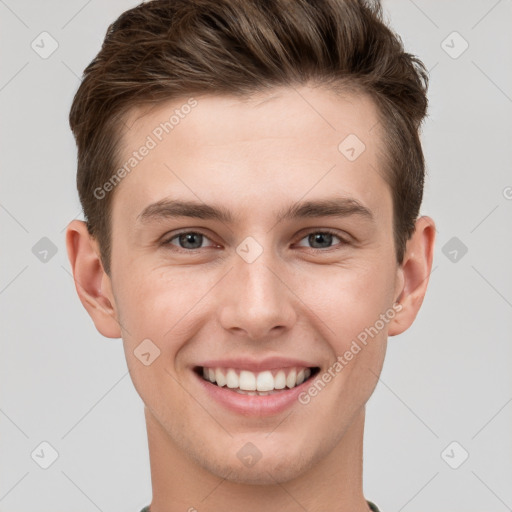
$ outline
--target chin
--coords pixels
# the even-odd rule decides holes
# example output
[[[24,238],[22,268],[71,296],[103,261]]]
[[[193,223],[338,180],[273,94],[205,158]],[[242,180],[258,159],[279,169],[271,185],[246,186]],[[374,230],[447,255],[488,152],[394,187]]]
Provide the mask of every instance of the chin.
[[[312,465],[312,461],[306,460],[299,454],[295,454],[287,456],[274,454],[272,458],[262,456],[254,465],[248,467],[243,465],[237,457],[224,463],[217,463],[211,460],[203,460],[202,464],[205,469],[218,477],[237,484],[258,485],[269,485],[282,484],[298,477],[308,469]]]

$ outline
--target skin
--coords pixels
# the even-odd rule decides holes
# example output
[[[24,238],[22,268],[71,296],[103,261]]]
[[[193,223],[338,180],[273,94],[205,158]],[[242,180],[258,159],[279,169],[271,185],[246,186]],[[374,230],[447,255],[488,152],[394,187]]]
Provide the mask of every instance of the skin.
[[[366,403],[375,388],[384,360],[387,338],[404,332],[415,319],[426,292],[433,257],[435,226],[431,217],[419,217],[402,265],[397,264],[393,236],[391,191],[382,176],[383,149],[376,108],[371,99],[362,95],[336,95],[318,87],[280,88],[248,99],[214,96],[196,96],[197,106],[159,143],[115,189],[113,201],[112,265],[110,277],[103,270],[97,244],[81,221],[71,221],[67,231],[67,248],[79,296],[101,335],[122,339],[131,378],[145,405],[153,491],[152,512],[244,510],[249,511],[368,511],[362,490],[362,444]],[[295,403],[282,413],[266,417],[246,417],[224,409],[206,396],[191,369],[202,360],[249,355],[258,359],[269,356],[299,357],[326,371],[366,327],[373,326],[380,315],[391,309],[397,298],[402,308],[309,404]],[[189,200],[223,207],[233,213],[235,222],[181,217],[141,223],[137,217],[148,205],[165,198]],[[335,196],[351,197],[372,211],[373,221],[361,215],[280,220],[276,213],[300,201],[325,199]],[[126,120],[130,128],[124,135],[123,150],[128,157],[156,127],[187,99],[161,104],[149,111],[134,109]],[[350,134],[356,134],[367,148],[355,161],[349,161],[337,147]],[[138,345],[147,337],[159,348],[161,354],[147,367],[133,354]],[[253,237],[264,251],[250,264],[235,251],[247,236]],[[190,250],[176,239],[164,246],[179,231],[199,232],[205,236],[200,249]],[[236,453],[249,441],[255,445],[263,457],[250,468],[242,464]],[[316,243],[307,236],[329,228],[337,233],[330,242]]]

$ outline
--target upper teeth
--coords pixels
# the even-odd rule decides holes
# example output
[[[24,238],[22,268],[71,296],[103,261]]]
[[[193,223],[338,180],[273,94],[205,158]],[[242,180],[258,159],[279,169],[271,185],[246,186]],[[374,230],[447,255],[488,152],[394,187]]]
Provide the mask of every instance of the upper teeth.
[[[209,368],[203,367],[203,377],[211,382],[216,382],[219,387],[226,386],[233,389],[238,388],[245,391],[269,391],[283,389],[286,387],[292,388],[304,382],[311,374],[311,368],[289,368],[271,371],[269,370],[256,373],[245,370],[238,370],[231,368]]]

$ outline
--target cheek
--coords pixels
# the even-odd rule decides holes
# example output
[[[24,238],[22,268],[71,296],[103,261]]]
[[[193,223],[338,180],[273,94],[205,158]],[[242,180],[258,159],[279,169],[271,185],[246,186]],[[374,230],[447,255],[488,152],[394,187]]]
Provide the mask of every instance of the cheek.
[[[164,407],[180,407],[185,406],[180,399],[179,387],[175,380],[175,367],[179,365],[180,350],[191,337],[200,326],[188,321],[192,312],[195,318],[202,314],[202,304],[201,299],[212,285],[208,279],[197,279],[191,282],[189,273],[180,269],[167,271],[128,267],[124,274],[119,276],[119,285],[115,290],[117,307],[123,330],[123,342],[125,355],[134,386],[145,402],[157,408]],[[146,361],[143,354],[149,354]]]
[[[328,335],[338,353],[344,349],[354,339],[367,328],[372,327],[382,314],[392,306],[393,276],[391,268],[386,268],[385,264],[376,262],[363,264],[358,269],[354,266],[349,268],[335,267],[325,267],[304,281],[301,287],[301,294],[309,308],[325,323]]]
[[[180,348],[173,346],[172,339],[183,339],[185,329],[190,328],[188,317],[192,312],[196,318],[204,306],[202,299],[206,296],[215,283],[214,276],[199,274],[197,269],[190,269],[178,268],[170,270],[137,268],[133,266],[126,271],[119,281],[120,285],[116,290],[116,301],[123,326],[131,345],[137,343],[146,338],[153,339],[162,351],[166,351],[168,356]]]

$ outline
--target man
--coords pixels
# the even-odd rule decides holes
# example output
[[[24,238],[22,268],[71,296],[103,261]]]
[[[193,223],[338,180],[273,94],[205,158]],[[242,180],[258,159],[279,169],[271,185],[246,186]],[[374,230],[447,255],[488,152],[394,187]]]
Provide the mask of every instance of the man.
[[[101,335],[122,339],[133,383],[145,404],[153,493],[150,512],[204,511],[359,512],[378,509],[362,493],[362,445],[366,403],[375,388],[385,355],[387,338],[404,332],[414,321],[425,295],[433,256],[435,225],[430,217],[418,217],[423,192],[424,160],[418,132],[427,109],[425,69],[419,60],[405,52],[397,37],[382,22],[380,5],[350,0],[152,0],[124,13],[109,29],[101,51],[87,68],[71,109],[70,123],[78,145],[78,189],[87,222],[71,221],[67,231],[67,247],[78,294]]]

